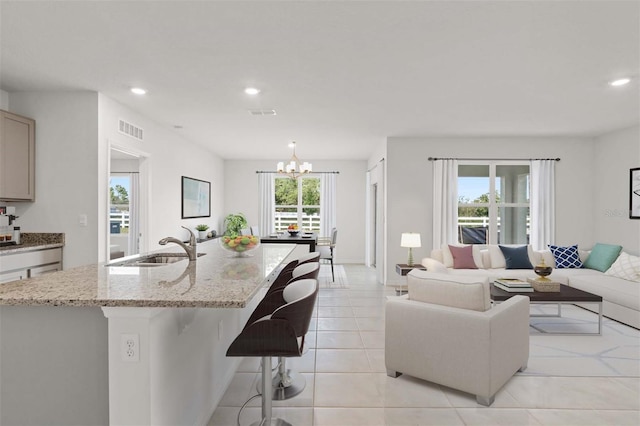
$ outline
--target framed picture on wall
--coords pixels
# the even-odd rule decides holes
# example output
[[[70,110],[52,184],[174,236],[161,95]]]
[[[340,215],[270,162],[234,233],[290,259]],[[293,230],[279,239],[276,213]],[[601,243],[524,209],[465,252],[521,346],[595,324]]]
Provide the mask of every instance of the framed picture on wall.
[[[640,166],[639,168],[630,169],[630,189],[629,212],[629,217],[632,219],[640,219]]]
[[[184,176],[182,176],[181,194],[182,215],[182,219],[190,218],[207,217],[211,217],[210,208],[211,186],[210,182],[205,181]]]

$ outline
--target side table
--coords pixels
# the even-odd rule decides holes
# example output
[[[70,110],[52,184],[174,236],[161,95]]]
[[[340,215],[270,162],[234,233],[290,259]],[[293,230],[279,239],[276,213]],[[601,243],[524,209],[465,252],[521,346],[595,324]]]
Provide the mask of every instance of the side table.
[[[402,276],[406,276],[412,269],[426,270],[427,269],[420,264],[415,264],[411,266],[407,264],[396,264],[396,273]],[[391,287],[395,288],[396,295],[400,295],[408,293],[408,288],[407,284],[392,284]]]

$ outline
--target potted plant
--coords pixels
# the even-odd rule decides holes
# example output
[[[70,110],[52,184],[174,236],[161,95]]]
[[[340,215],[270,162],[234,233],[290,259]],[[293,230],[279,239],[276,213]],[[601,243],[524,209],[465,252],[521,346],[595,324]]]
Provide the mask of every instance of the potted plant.
[[[205,224],[198,224],[195,229],[199,232],[198,233],[199,239],[203,240],[207,239],[207,231],[209,228],[209,226]]]
[[[234,256],[240,256],[238,257],[249,256],[247,252],[257,248],[260,243],[259,237],[252,235],[242,235],[241,230],[248,227],[246,217],[241,213],[236,214],[231,214],[227,215],[224,221],[226,229],[225,233],[220,239],[220,243],[223,248],[234,253]]]
[[[237,236],[241,234],[241,229],[247,228],[248,224],[245,216],[241,212],[236,214],[230,214],[226,216],[224,221],[226,229],[225,235],[230,236]]]

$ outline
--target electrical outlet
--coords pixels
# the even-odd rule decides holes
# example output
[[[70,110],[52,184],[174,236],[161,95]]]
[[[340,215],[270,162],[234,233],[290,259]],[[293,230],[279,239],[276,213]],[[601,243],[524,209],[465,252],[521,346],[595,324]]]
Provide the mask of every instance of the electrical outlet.
[[[140,348],[139,345],[139,334],[121,334],[121,357],[122,361],[127,362],[139,362],[140,353],[139,355]]]

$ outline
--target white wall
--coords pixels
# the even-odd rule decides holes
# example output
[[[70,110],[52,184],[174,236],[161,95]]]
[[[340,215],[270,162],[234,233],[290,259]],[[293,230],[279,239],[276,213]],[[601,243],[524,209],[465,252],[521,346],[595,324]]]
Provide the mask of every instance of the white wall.
[[[593,198],[594,242],[617,244],[623,245],[625,251],[631,254],[640,255],[640,220],[633,220],[629,218],[629,169],[640,167],[640,128],[636,126],[603,135],[595,139],[594,160],[594,172],[596,177],[594,184]]]
[[[186,140],[168,126],[161,125],[96,92],[22,92],[9,94],[11,111],[36,119],[36,201],[32,203],[15,203],[23,232],[64,232],[66,237],[64,252],[64,269],[105,259],[108,231],[108,181],[107,170],[110,142],[150,154],[150,186],[149,193],[151,218],[148,239],[151,243],[149,249],[158,248],[157,241],[166,236],[175,236],[186,239],[188,234],[179,227],[183,225],[193,228],[199,223],[217,223],[223,211],[222,200],[224,196],[223,163],[219,157],[207,150]],[[212,217],[181,220],[181,175],[198,178],[212,182]],[[139,142],[117,132],[117,121],[120,117],[145,129],[145,142]],[[87,214],[88,224],[85,228],[79,225],[80,214]]]
[[[8,92],[1,90],[0,91],[0,109],[7,111],[9,111],[9,96]]]
[[[427,157],[500,158],[551,158],[560,157],[561,161],[556,164],[556,244],[578,244],[585,247],[591,247],[595,239],[592,210],[593,185],[595,181],[594,168],[593,138],[552,137],[528,138],[523,137],[497,138],[442,138],[389,138],[387,149],[387,243],[387,279],[389,283],[399,283],[403,281],[395,272],[395,263],[406,263],[407,251],[399,246],[401,232],[420,232],[422,239],[422,247],[414,250],[414,260],[429,256],[432,246],[432,164]]]
[[[337,180],[337,216],[338,240],[335,254],[337,263],[364,263],[365,247],[365,219],[366,204],[365,195],[367,162],[363,160],[339,161],[305,159],[313,164],[314,171],[340,171]],[[224,167],[225,195],[224,201],[225,213],[222,218],[227,214],[241,212],[245,214],[250,225],[259,223],[259,207],[258,176],[255,171],[273,171],[278,160],[253,161],[227,160]],[[217,230],[224,231],[222,222],[219,222]]]
[[[193,230],[197,224],[204,223],[211,225],[219,222],[223,209],[222,201],[224,196],[224,165],[221,159],[210,151],[185,139],[174,128],[156,122],[103,95],[99,95],[99,106],[100,134],[99,140],[101,159],[101,165],[106,164],[109,153],[109,144],[114,144],[149,155],[150,169],[150,186],[148,191],[150,206],[150,222],[148,238],[150,251],[159,248],[157,241],[167,236],[173,236],[187,240],[188,232],[180,227],[185,226]],[[188,219],[181,219],[181,175],[211,182],[211,217]],[[102,231],[106,236],[108,227],[106,202],[108,198],[108,177],[105,169],[100,172],[99,186],[101,194],[100,201],[104,200],[105,208],[100,210],[100,222],[105,227]],[[124,120],[140,127],[144,130],[144,141],[139,141],[118,132],[118,119]]]
[[[23,232],[65,232],[66,242],[63,253],[64,268],[96,262],[98,251],[96,242],[98,237],[98,200],[97,189],[98,177],[96,171],[98,167],[98,95],[94,92],[21,92],[9,94],[11,111],[36,119],[36,195],[35,202],[11,203],[16,206]],[[80,226],[79,215],[87,215],[87,226]]]

